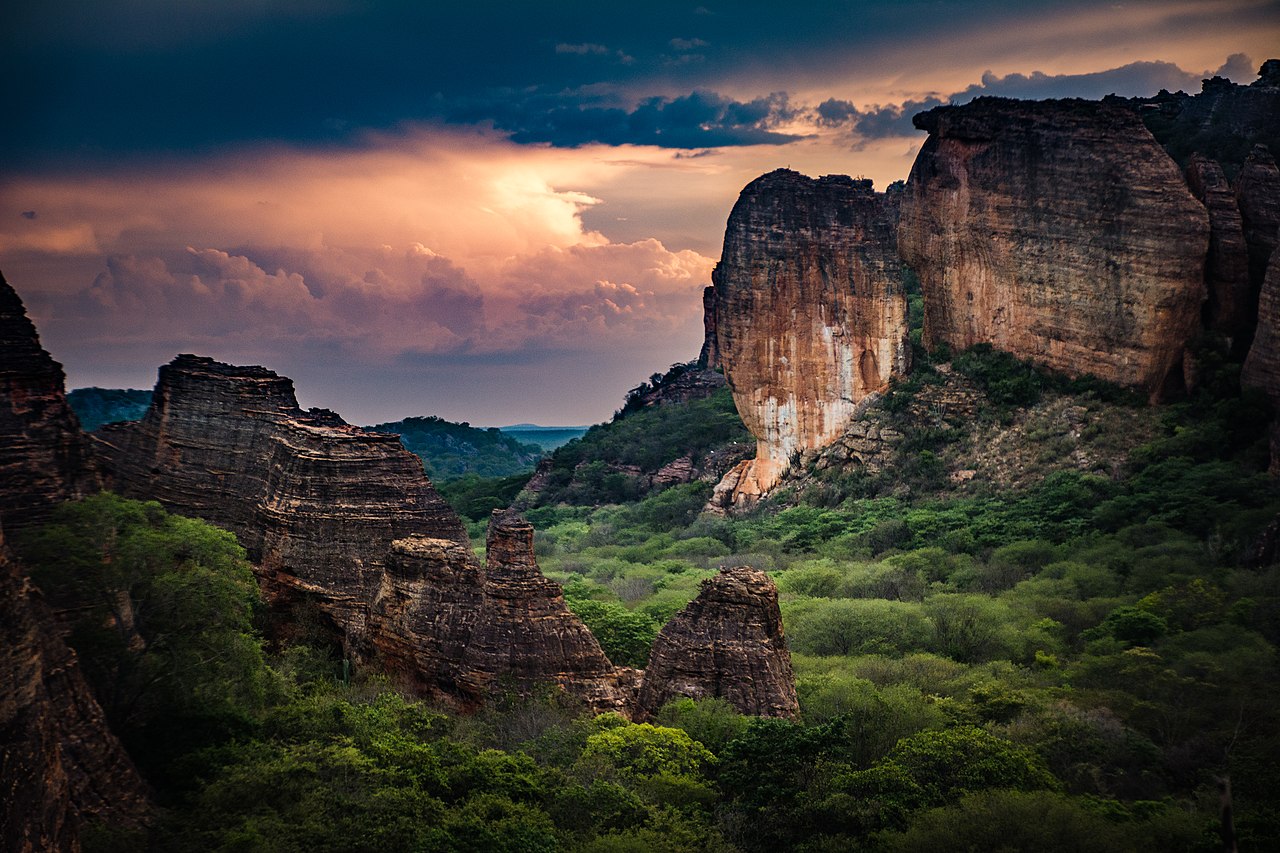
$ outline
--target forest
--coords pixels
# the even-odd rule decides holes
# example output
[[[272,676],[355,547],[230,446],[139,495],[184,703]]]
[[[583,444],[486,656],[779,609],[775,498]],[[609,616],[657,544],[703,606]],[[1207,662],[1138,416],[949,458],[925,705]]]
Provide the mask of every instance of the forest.
[[[108,494],[64,506],[50,524],[13,542],[56,608],[74,615],[70,639],[111,723],[157,793],[162,817],[144,836],[101,829],[86,836],[86,850],[869,850],[1218,850],[1221,795],[1228,784],[1241,850],[1280,845],[1277,643],[1280,639],[1280,574],[1274,542],[1280,492],[1265,472],[1267,403],[1238,389],[1238,364],[1217,363],[1191,398],[1157,408],[1105,383],[1066,380],[984,348],[960,354],[921,352],[914,377],[893,387],[880,408],[908,433],[891,465],[874,474],[853,466],[806,470],[754,512],[734,518],[703,513],[711,483],[648,486],[625,472],[744,440],[726,389],[694,402],[627,410],[554,453],[546,491],[521,494],[522,476],[444,487],[478,542],[491,507],[521,501],[536,530],[537,559],[616,664],[643,666],[657,631],[719,566],[754,565],[775,578],[797,678],[801,719],[747,719],[720,700],[675,700],[644,725],[610,714],[592,717],[555,690],[515,691],[470,716],[412,698],[376,672],[350,669],[303,609],[288,640],[274,639],[246,557],[230,533]],[[1024,467],[1009,487],[940,477],[944,461],[971,450],[965,435],[1016,434]],[[960,374],[986,399],[975,425],[912,425],[911,404],[944,374]],[[1063,435],[1040,422],[1065,404],[1093,413],[1089,448],[1122,457],[1115,477],[1080,471],[1063,458]]]

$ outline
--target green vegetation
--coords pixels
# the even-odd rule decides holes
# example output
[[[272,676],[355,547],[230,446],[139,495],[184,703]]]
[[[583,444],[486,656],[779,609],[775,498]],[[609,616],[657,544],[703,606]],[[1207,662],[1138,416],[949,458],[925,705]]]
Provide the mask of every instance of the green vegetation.
[[[150,405],[152,392],[147,390],[129,389],[107,389],[95,387],[72,389],[67,395],[68,403],[77,416],[84,431],[95,431],[105,424],[124,421],[135,421],[141,419]]]
[[[499,428],[502,433],[515,439],[523,444],[537,446],[544,451],[552,451],[574,439],[579,438],[587,431],[588,427],[546,427],[530,425],[519,425]]]
[[[442,482],[468,475],[487,478],[499,478],[530,472],[542,455],[542,448],[534,444],[524,444],[493,427],[485,429],[471,427],[469,423],[454,423],[433,416],[409,418],[368,427],[372,431],[399,434],[405,447],[422,459],[428,474],[434,481]]]

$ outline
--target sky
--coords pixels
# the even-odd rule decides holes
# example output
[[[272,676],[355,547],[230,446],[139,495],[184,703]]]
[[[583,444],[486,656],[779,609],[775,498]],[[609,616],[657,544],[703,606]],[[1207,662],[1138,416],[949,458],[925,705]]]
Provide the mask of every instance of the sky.
[[[905,177],[924,137],[909,121],[917,110],[985,95],[1033,98],[1196,92],[1209,74],[1250,83],[1262,61],[1280,53],[1280,4],[1274,0],[1023,0],[760,2],[365,2],[351,0],[83,0],[73,3],[9,3],[0,14],[0,270],[24,299],[46,347],[66,368],[69,387],[152,387],[158,367],[182,351],[268,367],[294,379],[302,405],[330,407],[358,425],[428,414],[479,425],[593,423],[610,418],[630,388],[670,365],[696,357],[702,338],[701,292],[719,255],[728,213],[743,185],[772,168],[871,177],[878,188]]]

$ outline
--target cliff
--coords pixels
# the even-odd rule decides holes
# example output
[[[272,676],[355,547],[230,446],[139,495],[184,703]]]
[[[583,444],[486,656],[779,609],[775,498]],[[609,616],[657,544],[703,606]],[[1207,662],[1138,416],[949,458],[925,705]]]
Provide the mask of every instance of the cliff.
[[[680,697],[725,699],[742,713],[775,717],[796,717],[799,711],[789,651],[783,633],[776,586],[764,572],[747,567],[725,568],[716,576],[702,582],[700,594],[664,627],[656,639],[636,704],[636,720],[648,719],[667,702]]]
[[[1241,374],[1241,385],[1258,389],[1267,395],[1276,411],[1271,430],[1271,474],[1280,476],[1280,250],[1271,254],[1258,304],[1258,319],[1256,332]]]
[[[895,241],[896,198],[875,192],[870,181],[832,175],[815,180],[788,170],[777,170],[752,181],[742,192],[729,217],[721,260],[713,273],[715,347],[744,423],[757,440],[757,457],[733,469],[722,482],[721,504],[743,506],[769,491],[797,453],[824,446],[842,434],[854,417],[858,403],[909,368],[905,295]]]
[[[21,298],[0,274],[0,521],[11,530],[39,521],[59,502],[93,493],[99,488],[99,478],[78,422],[65,397],[65,377],[61,366],[41,346],[36,329],[27,316]]]
[[[1181,172],[1132,111],[1116,104],[1076,101],[1029,102],[983,97],[963,106],[940,107],[914,116],[914,124],[930,133],[913,166],[902,207],[898,239],[903,259],[919,275],[925,299],[924,344],[931,348],[943,344],[958,350],[983,342],[1070,375],[1090,373],[1115,383],[1143,388],[1155,398],[1181,384],[1182,351],[1199,326],[1209,234],[1208,214],[1188,189]]]
[[[1192,156],[1187,167],[1187,181],[1194,195],[1205,207],[1209,216],[1210,234],[1205,273],[1207,296],[1203,314],[1206,328],[1219,332],[1246,348],[1252,336],[1256,315],[1256,292],[1251,288],[1248,264],[1248,255],[1241,215],[1234,192],[1218,163],[1197,154]]]
[[[532,554],[532,527],[510,517],[495,518],[490,531],[488,564],[479,566],[459,517],[440,499],[417,458],[402,447],[397,436],[354,428],[330,411],[299,409],[290,380],[260,367],[236,367],[185,354],[161,369],[151,408],[140,423],[108,426],[96,436],[113,486],[126,495],[159,500],[173,511],[199,517],[231,529],[248,551],[268,601],[280,611],[303,599],[316,603],[350,658],[383,668],[417,691],[470,709],[490,692],[537,681],[557,682],[598,711],[628,707],[627,679],[611,665],[588,630],[565,606],[558,586],[541,575]]]
[[[107,723],[42,596],[7,553],[0,528],[0,681],[0,837],[5,849],[19,851],[78,850],[80,829],[87,822],[103,822],[118,827],[135,827],[147,818],[149,807],[147,790]],[[17,294],[0,275],[0,490],[1,527],[20,527],[41,521],[57,503],[95,490],[99,482],[75,418],[66,402],[62,369],[43,348]]]
[[[1240,171],[1235,184],[1235,192],[1247,253],[1247,270],[1249,285],[1249,310],[1254,320],[1261,312],[1255,309],[1267,274],[1268,264],[1277,247],[1280,224],[1280,172],[1271,151],[1266,146],[1258,145],[1253,148]]]

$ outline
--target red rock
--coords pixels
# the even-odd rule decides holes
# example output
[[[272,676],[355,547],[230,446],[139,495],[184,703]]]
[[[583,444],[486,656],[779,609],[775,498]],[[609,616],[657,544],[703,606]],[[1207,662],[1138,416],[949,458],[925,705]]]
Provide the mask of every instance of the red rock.
[[[724,568],[717,576],[703,581],[699,596],[672,619],[658,634],[637,700],[635,720],[648,720],[667,702],[680,697],[725,699],[743,714],[773,717],[798,717],[799,710],[790,655],[783,632],[777,589],[766,573],[747,567]]]
[[[1246,342],[1252,337],[1255,318],[1254,306],[1255,300],[1249,284],[1248,257],[1241,216],[1234,193],[1217,163],[1199,155],[1193,155],[1187,167],[1187,181],[1193,193],[1205,206],[1209,214],[1210,236],[1205,278],[1208,294],[1205,317],[1207,327],[1223,334],[1235,341]]]
[[[915,116],[914,124],[930,133],[913,166],[902,208],[898,239],[903,258],[919,275],[925,299],[924,344],[931,348],[943,343],[958,351],[984,342],[1070,375],[1089,373],[1119,384],[1142,387],[1156,397],[1181,380],[1181,353],[1199,326],[1209,229],[1207,212],[1188,189],[1179,169],[1133,112],[1121,105],[1074,100],[1033,102],[984,97],[963,106],[940,107]]]
[[[896,199],[874,192],[870,181],[832,175],[814,180],[783,168],[756,179],[743,190],[729,217],[722,257],[713,274],[715,331],[719,356],[744,423],[758,441],[756,459],[732,471],[722,483],[735,483],[727,499],[734,504],[768,492],[798,453],[825,446],[840,435],[853,419],[858,403],[909,368],[905,296],[895,242]]]
[[[1280,413],[1280,251],[1275,251],[1271,256],[1259,299],[1257,328],[1241,374],[1242,385],[1259,389],[1267,395],[1276,411]],[[1280,476],[1280,415],[1271,427],[1271,474]]]

